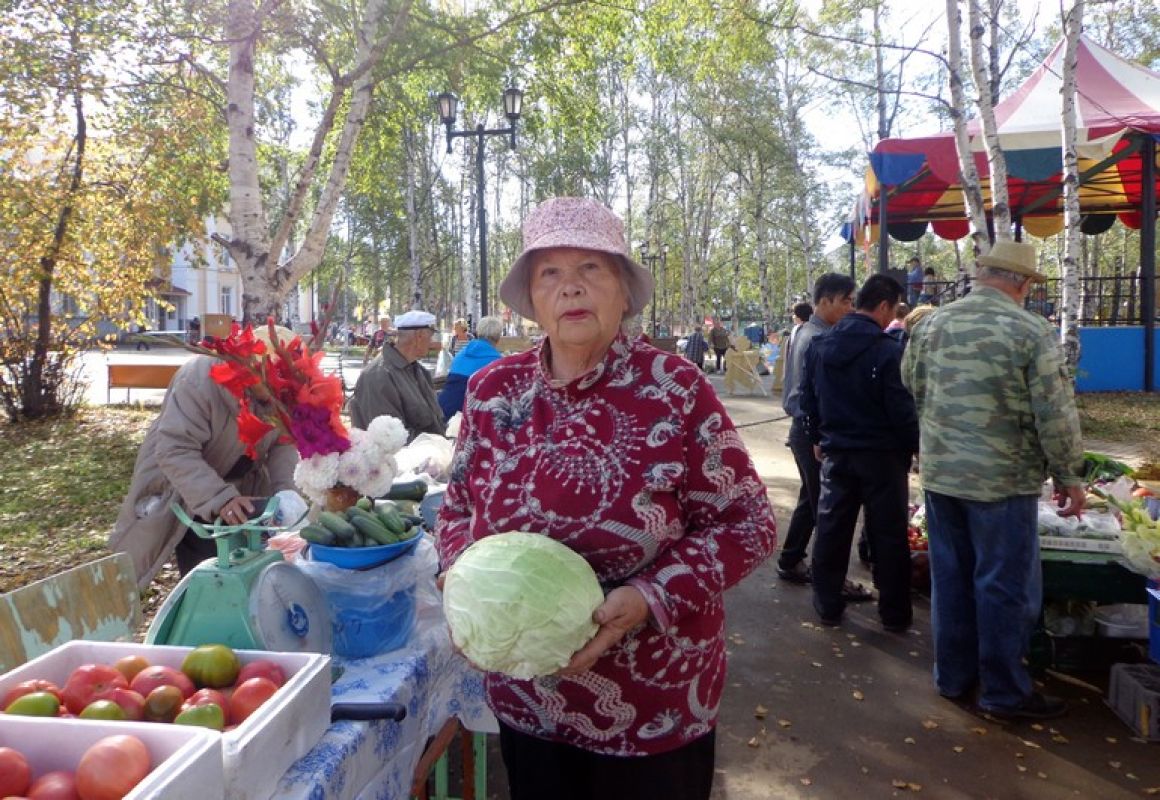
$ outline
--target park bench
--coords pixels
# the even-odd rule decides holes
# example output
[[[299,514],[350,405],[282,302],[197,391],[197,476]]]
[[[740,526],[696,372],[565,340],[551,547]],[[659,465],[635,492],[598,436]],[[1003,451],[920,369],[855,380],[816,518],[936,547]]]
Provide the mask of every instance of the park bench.
[[[175,372],[180,368],[180,364],[137,363],[133,364],[124,363],[118,364],[108,363],[107,368],[107,402],[111,402],[111,391],[115,388],[126,388],[126,402],[130,402],[131,388],[148,389],[167,389]]]

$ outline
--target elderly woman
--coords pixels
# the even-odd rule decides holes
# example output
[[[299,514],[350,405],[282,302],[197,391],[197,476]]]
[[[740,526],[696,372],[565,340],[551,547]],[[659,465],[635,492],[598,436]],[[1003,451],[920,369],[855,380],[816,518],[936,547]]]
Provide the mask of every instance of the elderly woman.
[[[503,321],[494,315],[481,318],[476,328],[477,338],[470,340],[455,356],[450,365],[447,377],[443,388],[438,395],[439,404],[443,412],[445,419],[449,420],[458,412],[462,410],[468,379],[476,372],[502,356],[497,347],[503,332]]]
[[[448,342],[447,347],[449,355],[453,357],[457,355],[469,342],[473,340],[473,335],[469,332],[467,321],[462,318],[454,320],[452,327],[452,334]],[[477,324],[477,335],[481,335],[479,329]]]
[[[708,798],[713,777],[715,725],[725,677],[724,592],[766,559],[775,547],[775,525],[764,486],[729,418],[703,373],[688,361],[627,337],[621,323],[650,302],[653,277],[631,258],[618,217],[594,201],[560,197],[538,206],[523,225],[524,249],[499,289],[501,299],[518,314],[535,320],[547,334],[537,348],[499,360],[470,379],[450,482],[436,532],[444,570],[476,539],[511,530],[533,531],[564,543],[589,561],[606,591],[606,600],[593,614],[599,630],[559,674],[528,681],[488,672],[485,683],[489,704],[501,722],[501,745],[513,800],[552,798]]]

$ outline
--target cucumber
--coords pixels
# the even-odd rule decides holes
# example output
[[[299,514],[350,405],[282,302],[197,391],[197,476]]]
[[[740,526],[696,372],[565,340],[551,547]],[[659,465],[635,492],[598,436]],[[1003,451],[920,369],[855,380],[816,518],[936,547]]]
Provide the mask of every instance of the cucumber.
[[[402,516],[392,507],[376,509],[376,513],[383,526],[392,534],[397,537],[405,532],[406,526]]]
[[[390,544],[397,541],[396,537],[392,534],[382,525],[378,522],[362,516],[355,516],[351,521],[361,534],[366,537],[368,545],[385,544]]]
[[[427,493],[428,486],[424,481],[418,480],[406,482],[395,482],[384,498],[391,500],[409,500],[415,502],[421,501]]]
[[[408,530],[413,527],[421,527],[423,524],[423,520],[420,516],[409,514],[403,516],[404,521]]]
[[[360,548],[366,546],[368,543],[366,538],[361,533],[356,530],[354,536],[344,545],[349,548]]]
[[[373,508],[373,501],[368,497],[364,496],[359,498],[353,508],[369,511]]]
[[[352,539],[357,530],[342,516],[334,512],[324,511],[319,514],[319,518],[318,522],[334,534],[338,543],[344,546]]]
[[[299,531],[299,535],[308,542],[328,546],[333,546],[335,542],[335,534],[328,529],[318,524],[308,524]]]

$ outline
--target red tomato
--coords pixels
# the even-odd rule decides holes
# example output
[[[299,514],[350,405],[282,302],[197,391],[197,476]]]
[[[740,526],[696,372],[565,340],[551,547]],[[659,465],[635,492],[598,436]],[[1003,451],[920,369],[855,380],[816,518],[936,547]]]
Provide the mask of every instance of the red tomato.
[[[236,680],[237,686],[253,677],[265,677],[280,687],[286,682],[286,676],[282,667],[273,661],[260,659],[245,664],[241,669]]]
[[[39,679],[33,679],[18,683],[9,690],[0,701],[0,709],[5,709],[16,699],[24,695],[36,692],[49,692],[61,699],[61,689],[51,681]]]
[[[119,705],[124,712],[127,720],[138,721],[142,719],[145,700],[141,694],[128,688],[117,687],[105,693],[102,699],[107,699]]]
[[[150,665],[147,659],[140,655],[128,655],[117,660],[112,666],[123,674],[127,681],[131,682],[138,673]]]
[[[122,674],[111,666],[102,664],[86,664],[75,669],[70,675],[60,696],[71,713],[78,714],[94,700],[103,699],[108,691],[116,687],[127,688],[128,683]]]
[[[28,792],[28,800],[79,800],[80,796],[77,792],[75,776],[71,772],[63,771],[56,771],[43,774],[34,782]]]
[[[181,690],[183,698],[187,698],[195,692],[196,688],[190,678],[175,668],[161,665],[154,665],[144,669],[134,677],[130,687],[146,698],[151,691],[159,686],[168,685],[174,686]]]
[[[99,740],[86,750],[79,762],[75,773],[77,790],[81,800],[120,800],[148,775],[152,765],[149,752],[142,740],[130,735],[114,735]]]
[[[241,723],[276,692],[278,687],[273,681],[260,677],[255,677],[249,679],[236,687],[229,701],[229,721],[236,725]]]
[[[215,704],[224,710],[228,708],[226,697],[221,691],[209,688],[204,688],[197,691],[186,700],[181,707],[182,711],[198,706],[210,704]]]
[[[0,796],[15,795],[23,795],[28,789],[32,780],[32,774],[31,769],[24,755],[15,749],[0,746]]]

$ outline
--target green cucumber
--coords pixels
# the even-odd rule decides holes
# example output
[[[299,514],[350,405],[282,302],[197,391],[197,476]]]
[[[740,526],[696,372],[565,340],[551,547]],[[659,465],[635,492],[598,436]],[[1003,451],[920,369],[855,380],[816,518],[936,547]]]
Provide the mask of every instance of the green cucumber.
[[[373,502],[370,497],[362,496],[357,500],[355,505],[353,508],[369,511],[373,508]]]
[[[420,480],[393,483],[391,488],[384,498],[391,500],[407,500],[418,502],[422,500],[427,493],[428,487],[424,481]]]
[[[318,522],[334,534],[339,543],[345,546],[353,537],[357,531],[344,517],[334,512],[324,511],[319,514]]]
[[[352,520],[352,524],[366,537],[368,545],[383,544],[390,544],[397,541],[396,537],[378,522],[362,516],[355,516]]]
[[[315,524],[308,524],[299,531],[299,535],[308,542],[328,546],[334,546],[335,540],[335,536],[333,532],[323,526]]]
[[[397,537],[405,532],[406,526],[402,516],[392,507],[376,508],[376,513],[381,523],[389,532]]]

